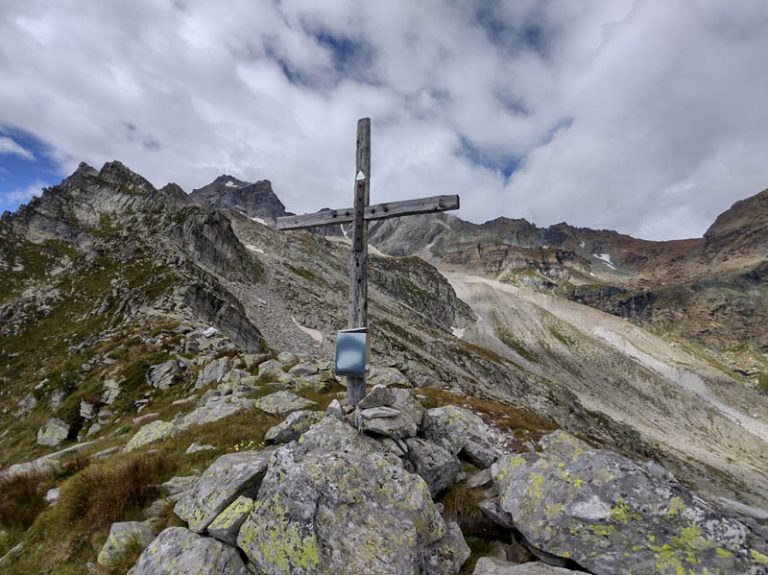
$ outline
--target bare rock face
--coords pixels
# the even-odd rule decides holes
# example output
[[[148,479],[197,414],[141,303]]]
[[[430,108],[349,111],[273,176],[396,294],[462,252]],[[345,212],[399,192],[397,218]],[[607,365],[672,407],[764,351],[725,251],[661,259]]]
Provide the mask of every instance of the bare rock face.
[[[237,550],[214,539],[197,535],[181,527],[170,527],[162,532],[144,551],[133,568],[129,571],[129,575],[200,575],[206,573],[215,573],[219,575],[250,575]]]
[[[301,441],[292,443],[276,451],[250,515],[241,528],[238,543],[258,572],[266,574],[387,574],[456,574],[469,553],[459,531],[447,526],[429,495],[428,487],[422,479],[408,472],[382,450],[375,441],[362,435],[350,426],[333,418],[326,418],[303,435]]]
[[[499,488],[501,509],[512,517],[516,526],[532,545],[558,557],[572,559],[595,574],[724,573],[743,574],[768,572],[767,544],[754,536],[746,525],[717,512],[677,483],[671,475],[658,465],[642,466],[611,451],[596,449],[564,432],[558,431],[544,439],[544,451],[539,454],[506,456],[493,466],[493,474]]]

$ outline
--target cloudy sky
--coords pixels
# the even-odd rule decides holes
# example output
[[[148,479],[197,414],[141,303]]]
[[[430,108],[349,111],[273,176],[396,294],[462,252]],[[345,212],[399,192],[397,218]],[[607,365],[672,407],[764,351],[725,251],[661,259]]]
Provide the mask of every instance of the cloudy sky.
[[[44,185],[56,183],[83,160],[96,167],[117,158],[158,186],[173,180],[189,191],[224,173],[249,181],[268,178],[289,209],[298,212],[349,205],[352,201],[356,119],[372,117],[372,202],[447,193],[462,194],[461,217],[479,222],[503,215],[526,218],[543,226],[563,221],[582,226],[615,229],[652,240],[700,236],[716,215],[736,201],[768,188],[768,3],[763,0],[485,0],[384,0],[232,0],[224,2],[188,0],[0,0],[0,210],[13,210]]]

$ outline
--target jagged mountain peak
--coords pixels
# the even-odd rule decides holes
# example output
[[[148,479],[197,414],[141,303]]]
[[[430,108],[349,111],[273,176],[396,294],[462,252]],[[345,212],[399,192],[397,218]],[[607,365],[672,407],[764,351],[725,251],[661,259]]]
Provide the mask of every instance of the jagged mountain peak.
[[[725,247],[735,248],[739,251],[743,251],[756,248],[762,255],[768,254],[768,188],[755,195],[736,202],[727,210],[718,216],[714,223],[703,235],[708,248],[721,249]]]
[[[196,203],[218,208],[231,209],[242,213],[249,217],[273,222],[275,218],[286,215],[285,207],[273,190],[270,180],[265,179],[252,183],[243,181],[225,174],[218,177],[206,186],[193,190],[189,196]]]

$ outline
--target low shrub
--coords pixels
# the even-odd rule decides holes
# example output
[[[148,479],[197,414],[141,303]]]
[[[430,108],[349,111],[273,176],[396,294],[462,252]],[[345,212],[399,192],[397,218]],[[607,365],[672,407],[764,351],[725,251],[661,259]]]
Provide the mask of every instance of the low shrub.
[[[68,519],[72,521],[79,521],[91,528],[105,527],[118,520],[125,520],[138,515],[139,511],[160,495],[156,484],[163,476],[168,464],[165,459],[136,456],[117,462],[90,466],[74,476],[62,487],[60,502]]]
[[[38,515],[47,505],[45,498],[46,486],[53,476],[50,471],[31,474],[26,474],[0,480],[0,527],[10,530],[17,530],[24,531],[31,526]]]

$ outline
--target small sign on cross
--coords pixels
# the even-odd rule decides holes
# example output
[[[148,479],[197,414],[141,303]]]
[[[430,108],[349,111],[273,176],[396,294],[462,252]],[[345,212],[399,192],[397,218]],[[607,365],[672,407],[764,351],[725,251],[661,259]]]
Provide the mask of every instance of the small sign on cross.
[[[368,221],[453,210],[460,208],[459,195],[445,195],[373,205],[369,205],[371,168],[370,163],[370,118],[358,119],[354,200],[353,208],[322,211],[310,214],[277,218],[276,228],[284,230],[301,229],[321,226],[336,225],[353,222],[352,247],[348,323],[349,328],[367,328],[367,249]],[[347,376],[347,403],[354,408],[365,394],[365,380],[364,376]]]

